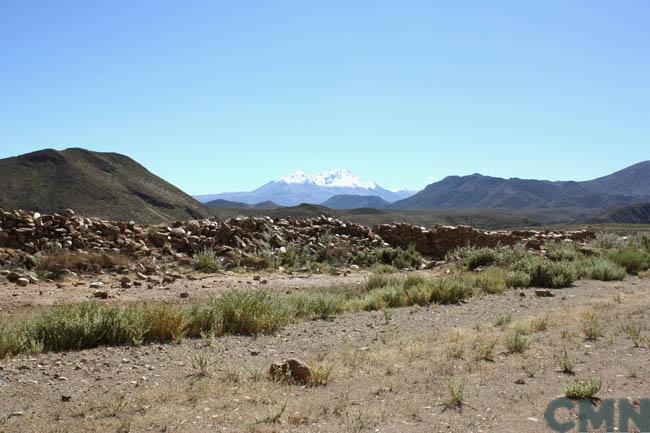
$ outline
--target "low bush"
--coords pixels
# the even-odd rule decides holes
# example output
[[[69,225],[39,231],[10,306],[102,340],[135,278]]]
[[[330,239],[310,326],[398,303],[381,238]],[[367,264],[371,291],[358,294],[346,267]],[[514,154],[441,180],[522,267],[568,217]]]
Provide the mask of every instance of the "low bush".
[[[514,354],[515,353],[522,353],[526,351],[529,347],[529,343],[528,339],[524,336],[518,333],[514,333],[506,337],[504,341],[504,345],[508,353]]]
[[[600,390],[601,388],[601,380],[598,378],[592,378],[590,379],[576,379],[569,383],[565,388],[565,398],[579,400],[580,399],[593,399]]]
[[[374,253],[377,259],[376,261],[385,264],[393,266],[398,269],[409,268],[413,268],[417,269],[420,267],[422,260],[421,256],[412,243],[405,251],[400,248],[382,248],[375,251]]]
[[[547,249],[547,256],[549,260],[554,261],[577,261],[583,256],[578,249],[576,244],[571,241],[554,241],[556,242],[551,242],[546,245]]]
[[[235,291],[227,293],[219,299],[216,305],[222,317],[222,332],[229,334],[253,334],[274,332],[292,319],[292,313],[280,296],[261,290],[254,291]]]
[[[623,280],[627,274],[626,269],[618,264],[606,258],[596,258],[582,263],[578,270],[580,278],[603,281],[614,281]]]
[[[221,258],[219,258],[214,250],[210,248],[206,248],[198,252],[195,256],[196,262],[196,266],[197,270],[208,273],[212,273],[219,272],[223,269],[223,264]]]
[[[486,248],[481,248],[479,249],[471,250],[468,254],[464,261],[466,266],[468,270],[473,270],[479,267],[489,266],[495,263],[497,259],[497,254],[494,249]]]
[[[558,288],[570,286],[577,278],[577,273],[574,264],[563,262],[552,262],[539,257],[529,256],[513,264],[513,270],[525,273],[530,276],[530,285],[537,287]]]
[[[608,253],[607,257],[613,262],[625,268],[628,273],[635,274],[650,269],[650,254],[647,250],[631,246],[628,247],[617,249]]]

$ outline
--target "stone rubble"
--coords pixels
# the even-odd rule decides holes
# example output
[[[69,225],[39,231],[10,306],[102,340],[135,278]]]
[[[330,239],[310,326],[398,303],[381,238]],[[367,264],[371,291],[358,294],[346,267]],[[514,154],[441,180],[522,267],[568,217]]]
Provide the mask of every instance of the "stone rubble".
[[[589,230],[561,232],[555,231],[484,231],[465,226],[454,227],[438,225],[428,228],[403,223],[375,225],[371,227],[327,217],[301,219],[260,217],[234,218],[225,221],[205,220],[176,221],[170,224],[147,227],[133,222],[106,221],[79,216],[69,209],[59,214],[46,215],[18,210],[9,212],[0,209],[0,266],[4,264],[34,268],[36,261],[34,254],[60,250],[82,250],[88,252],[118,253],[135,259],[168,256],[182,264],[191,264],[191,257],[205,249],[211,248],[220,256],[241,262],[242,258],[253,257],[262,252],[284,252],[292,245],[298,246],[317,256],[333,245],[344,245],[351,255],[388,246],[406,248],[412,243],[420,253],[432,260],[442,260],[448,252],[460,246],[489,247],[522,243],[530,248],[539,249],[543,242],[550,239],[584,241],[594,237],[594,232]],[[145,280],[150,269],[143,269],[136,277]]]

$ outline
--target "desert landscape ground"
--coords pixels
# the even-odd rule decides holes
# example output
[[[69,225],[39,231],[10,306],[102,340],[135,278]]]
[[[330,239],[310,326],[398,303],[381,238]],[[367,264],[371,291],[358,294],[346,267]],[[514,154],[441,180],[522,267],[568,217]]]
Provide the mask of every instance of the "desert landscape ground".
[[[650,393],[650,335],[647,327],[650,304],[650,240],[640,227],[604,227],[566,231],[518,231],[486,232],[466,227],[421,228],[404,224],[365,226],[324,217],[310,219],[256,218],[181,221],[151,226],[84,218],[71,211],[50,215],[14,211],[2,213],[0,297],[0,430],[8,432],[144,432],[148,431],[319,432],[537,432],[550,431],[543,414],[554,398],[587,399],[596,408],[608,398],[627,399],[637,411]],[[556,412],[557,420],[579,422],[578,408]]]

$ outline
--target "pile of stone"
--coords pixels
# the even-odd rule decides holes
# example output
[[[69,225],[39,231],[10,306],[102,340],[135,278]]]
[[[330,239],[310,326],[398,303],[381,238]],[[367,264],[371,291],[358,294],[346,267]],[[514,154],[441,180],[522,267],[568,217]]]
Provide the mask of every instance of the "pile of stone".
[[[522,244],[530,249],[540,249],[545,242],[552,240],[570,240],[578,242],[582,242],[595,238],[595,233],[590,230],[568,231],[538,231],[530,230],[524,231],[520,230],[514,231],[485,231],[477,230],[468,226],[450,226],[436,225],[429,229],[409,224],[390,224],[378,225],[372,228],[384,241],[395,247],[407,248],[412,243],[420,253],[431,258],[441,259],[445,257],[447,253],[461,246],[465,246],[494,248],[500,246],[510,246],[518,244]]]
[[[0,210],[0,264],[10,261],[14,264],[24,264],[27,268],[34,265],[34,254],[62,250],[76,250],[117,253],[138,259],[153,256],[168,256],[179,260],[186,259],[207,248],[213,249],[217,254],[226,257],[258,255],[263,252],[278,252],[295,245],[317,256],[326,248],[336,245],[344,245],[351,255],[387,246],[407,248],[412,243],[420,253],[433,259],[440,259],[459,246],[492,247],[522,242],[532,248],[537,248],[547,239],[569,239],[581,241],[594,237],[594,233],[586,230],[570,232],[502,231],[482,231],[464,226],[453,227],[437,225],[429,229],[408,224],[387,224],[370,227],[326,217],[304,219],[259,217],[235,218],[226,221],[204,220],[177,221],[171,224],[147,227],[131,222],[106,221],[78,216],[71,209],[51,216],[17,210],[9,212]]]

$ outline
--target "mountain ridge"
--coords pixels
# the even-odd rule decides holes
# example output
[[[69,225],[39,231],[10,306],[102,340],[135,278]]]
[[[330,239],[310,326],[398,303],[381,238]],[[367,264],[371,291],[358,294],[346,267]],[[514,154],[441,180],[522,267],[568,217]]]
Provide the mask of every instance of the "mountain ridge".
[[[0,208],[20,209],[50,213],[69,208],[88,216],[136,221],[146,223],[178,219],[202,218],[208,215],[206,208],[184,192],[152,173],[132,159],[122,154],[107,152],[95,152],[79,148],[71,148],[63,150],[45,149],[0,160]]]
[[[632,204],[641,201],[649,201],[650,193],[650,161],[644,161],[606,176],[587,181],[555,181],[513,178],[508,179],[477,174],[462,176],[450,176],[426,186],[423,190],[407,198],[398,201],[388,206],[389,209],[400,210],[472,209],[531,209],[554,208],[578,208],[593,209]]]

